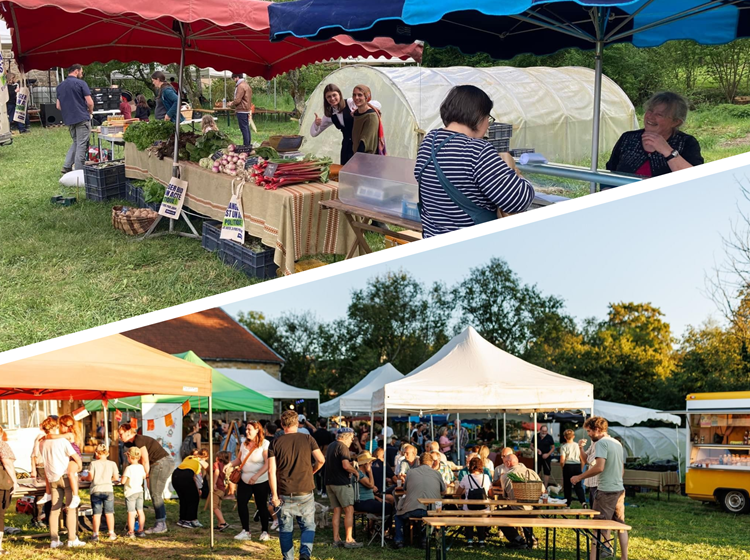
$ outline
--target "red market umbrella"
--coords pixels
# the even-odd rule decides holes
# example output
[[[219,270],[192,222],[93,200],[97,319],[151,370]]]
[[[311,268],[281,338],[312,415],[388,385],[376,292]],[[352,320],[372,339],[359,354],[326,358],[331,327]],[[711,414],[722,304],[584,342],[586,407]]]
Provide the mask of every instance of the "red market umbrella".
[[[130,62],[180,63],[184,38],[184,63],[201,67],[219,67],[269,79],[277,75],[307,64],[343,57],[384,56],[421,60],[422,45],[396,45],[392,39],[383,38],[365,44],[342,35],[320,43],[294,38],[271,44],[267,2],[256,0],[229,2],[222,0],[202,0],[200,4],[174,0],[134,0],[122,5],[103,4],[94,0],[61,0],[50,6],[47,0],[1,0],[0,16],[11,30],[12,48],[17,62],[27,71],[114,60]]]

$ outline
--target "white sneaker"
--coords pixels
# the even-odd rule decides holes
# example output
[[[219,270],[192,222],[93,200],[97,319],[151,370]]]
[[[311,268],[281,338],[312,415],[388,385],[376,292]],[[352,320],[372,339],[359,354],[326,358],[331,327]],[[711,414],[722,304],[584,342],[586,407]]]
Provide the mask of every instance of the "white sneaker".
[[[270,537],[268,533],[263,531],[259,537],[259,541],[266,541],[270,540]]]
[[[37,500],[36,503],[38,505],[44,504],[50,501],[51,501],[52,497],[51,494],[49,494],[45,493],[43,497]]]
[[[57,539],[58,540],[52,540],[50,543],[50,548],[53,549],[64,546],[63,545],[63,543],[61,540]]]
[[[244,530],[238,534],[233,538],[236,540],[251,540],[251,534]]]
[[[67,506],[71,509],[76,509],[80,506],[81,502],[80,498],[78,495],[74,495],[72,499],[70,504]]]
[[[274,520],[271,526],[271,530],[276,530],[277,532],[279,528],[279,524],[278,520]]]
[[[328,497],[326,493],[325,492],[320,495],[321,499],[328,499]]]
[[[82,542],[77,537],[75,541],[68,541],[67,543],[67,547],[70,548],[74,548],[85,547],[86,543]]]

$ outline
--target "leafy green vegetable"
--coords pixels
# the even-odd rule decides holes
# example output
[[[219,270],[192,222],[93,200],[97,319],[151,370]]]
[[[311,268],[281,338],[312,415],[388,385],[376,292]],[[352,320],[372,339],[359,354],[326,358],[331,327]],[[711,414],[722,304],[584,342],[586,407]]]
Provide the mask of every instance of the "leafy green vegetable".
[[[517,473],[512,473],[512,472],[507,475],[508,479],[512,481],[513,482],[527,482],[525,478]]]
[[[128,127],[123,136],[123,141],[134,143],[137,149],[142,151],[148,148],[158,141],[166,141],[174,132],[174,122],[166,121],[153,120],[148,122],[141,122],[132,124]]]
[[[219,150],[226,148],[232,142],[224,132],[214,130],[210,130],[198,138],[195,144],[187,144],[186,148],[190,156],[190,161],[197,162],[204,158],[207,158]]]
[[[277,151],[273,148],[269,146],[255,148],[255,152],[258,156],[262,157],[267,160],[278,159],[280,157]]]
[[[165,186],[150,177],[143,188],[144,196],[144,200],[148,203],[156,203],[162,201],[165,193]]]

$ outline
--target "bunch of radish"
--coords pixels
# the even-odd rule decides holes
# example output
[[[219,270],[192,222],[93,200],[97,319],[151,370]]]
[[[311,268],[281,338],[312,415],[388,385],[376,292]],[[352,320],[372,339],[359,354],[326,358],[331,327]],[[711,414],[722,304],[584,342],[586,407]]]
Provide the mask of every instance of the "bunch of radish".
[[[243,171],[245,167],[245,162],[247,158],[247,153],[236,153],[236,145],[230,144],[220,158],[213,162],[212,171],[215,173],[224,173],[231,176],[234,176]]]
[[[271,162],[277,164],[273,176],[267,177],[266,173],[269,163],[262,160],[252,167],[252,176],[258,186],[262,186],[267,190],[275,190],[282,186],[311,182],[328,182],[331,160],[327,158],[316,158],[309,155],[301,160],[278,160]]]

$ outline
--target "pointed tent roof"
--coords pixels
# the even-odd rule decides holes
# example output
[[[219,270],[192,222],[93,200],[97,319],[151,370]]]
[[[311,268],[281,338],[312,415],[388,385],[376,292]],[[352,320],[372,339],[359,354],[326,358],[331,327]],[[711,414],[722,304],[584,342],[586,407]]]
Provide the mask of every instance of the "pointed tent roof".
[[[273,400],[225,376],[216,370],[212,368],[212,410],[218,411],[249,412],[263,414],[273,414]],[[184,402],[185,397],[165,395],[156,395],[152,397],[132,397],[109,401],[109,410],[140,410],[142,402],[175,403]],[[190,397],[189,400],[192,410],[205,412],[208,408],[208,397]],[[175,354],[175,357],[200,366],[209,367],[192,351]],[[92,400],[84,403],[86,409],[92,412],[102,410],[102,400]]]
[[[469,327],[451,340],[432,357],[401,380],[387,384],[372,395],[372,410],[415,411],[547,411],[581,409],[590,410],[593,406],[593,384],[548,371],[524,361],[496,347],[480,336],[473,327]]]
[[[86,400],[90,399],[115,398],[154,393],[178,395],[183,397],[206,396],[211,394],[211,368],[190,363],[118,334],[7,363],[0,366],[0,398],[9,399]]]
[[[328,417],[336,415],[340,413],[348,415],[359,413],[368,413],[372,412],[371,406],[373,393],[388,383],[403,379],[404,375],[391,364],[388,363],[370,372],[358,383],[348,391],[340,396],[320,405],[319,412],[321,416]]]
[[[251,388],[261,394],[272,399],[297,400],[295,399],[314,400],[319,400],[319,391],[295,387],[278,380],[270,374],[262,370],[252,369],[226,369],[222,368],[217,370],[222,374],[242,385]]]

